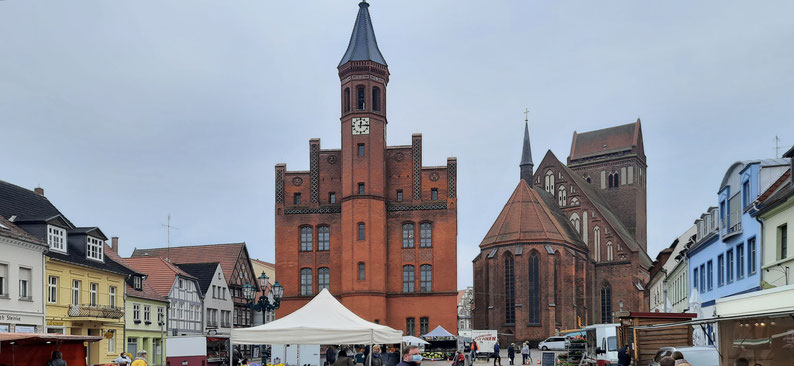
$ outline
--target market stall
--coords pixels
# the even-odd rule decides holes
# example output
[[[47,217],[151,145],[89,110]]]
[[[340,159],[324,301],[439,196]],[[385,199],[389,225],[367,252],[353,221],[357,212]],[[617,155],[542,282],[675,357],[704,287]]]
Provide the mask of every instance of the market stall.
[[[385,344],[402,344],[402,331],[396,330],[386,326],[366,321],[342,305],[327,289],[324,289],[303,307],[286,316],[263,325],[249,328],[238,328],[232,329],[230,340],[232,344],[242,344],[259,345],[263,344],[282,345],[362,345]],[[298,365],[304,364],[297,360]]]
[[[69,366],[86,366],[86,356],[84,342],[96,342],[101,340],[102,336],[87,336],[33,333],[0,333],[0,364],[18,366],[38,366],[46,364],[50,358],[53,351],[59,351],[63,353],[63,358]]]
[[[457,336],[449,332],[440,325],[428,333],[420,337],[430,343],[425,346],[425,350],[422,354],[426,359],[437,360],[445,360],[454,355],[458,347]]]

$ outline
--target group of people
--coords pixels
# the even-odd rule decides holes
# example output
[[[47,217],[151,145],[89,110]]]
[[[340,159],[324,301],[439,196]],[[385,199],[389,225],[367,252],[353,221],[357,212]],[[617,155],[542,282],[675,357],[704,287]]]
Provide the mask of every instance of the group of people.
[[[683,354],[679,351],[676,351],[671,354],[673,355],[663,357],[660,361],[660,366],[691,366],[689,362],[684,358]]]
[[[117,366],[148,366],[148,363],[146,359],[147,353],[145,350],[137,352],[137,356],[134,360],[130,358],[130,354],[122,352],[118,358],[113,361]],[[53,351],[51,354],[51,358],[47,361],[46,366],[67,366],[66,362],[63,358],[62,352],[58,351]]]
[[[522,365],[527,365],[532,364],[532,361],[530,349],[528,342],[524,342],[520,350],[522,357]],[[516,352],[516,347],[515,343],[511,343],[508,347],[507,352],[509,361],[509,365],[514,365]],[[500,347],[498,342],[494,344],[493,357],[494,366],[501,365]],[[472,360],[476,359],[476,351],[477,349],[476,342],[472,342]]]
[[[355,358],[355,353],[352,348],[347,347],[343,348],[338,351],[333,346],[329,346],[326,350],[326,365],[331,366],[355,366],[356,363]],[[365,347],[363,353],[365,358],[364,363],[365,366],[384,366],[383,354],[380,345],[373,345],[371,351],[370,350],[369,346]]]

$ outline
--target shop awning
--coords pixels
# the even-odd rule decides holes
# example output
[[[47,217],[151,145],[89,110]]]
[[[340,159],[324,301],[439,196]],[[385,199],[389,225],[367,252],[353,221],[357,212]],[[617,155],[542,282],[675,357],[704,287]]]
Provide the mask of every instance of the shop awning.
[[[94,342],[99,341],[104,338],[100,336],[65,335],[59,334],[33,333],[10,333],[0,332],[0,342],[14,342],[21,345],[26,344],[33,344],[51,342],[55,343],[76,342]]]

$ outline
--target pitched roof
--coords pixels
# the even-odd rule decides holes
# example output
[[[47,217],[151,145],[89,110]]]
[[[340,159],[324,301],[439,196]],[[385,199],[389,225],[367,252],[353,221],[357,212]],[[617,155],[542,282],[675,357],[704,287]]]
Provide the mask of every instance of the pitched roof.
[[[24,230],[18,227],[11,222],[0,216],[0,236],[4,236],[23,241],[40,245],[46,247],[48,247],[47,243],[38,238],[33,236],[29,234]]]
[[[75,227],[46,197],[28,189],[0,180],[0,216],[4,217],[8,219],[12,216],[17,216],[16,221],[40,220],[45,221],[60,215],[71,227]]]
[[[201,289],[202,293],[206,294],[211,284],[216,270],[219,264],[218,262],[209,262],[205,263],[198,263],[176,264],[177,267],[197,278]]]
[[[793,186],[791,176],[792,172],[790,168],[769,188],[760,196],[758,200],[760,203],[760,208],[754,216],[759,216],[768,212],[774,208],[777,207],[784,202],[790,197],[794,196],[794,184]]]
[[[496,220],[480,244],[481,248],[496,244],[509,243],[532,242],[558,243],[562,244],[569,243],[577,245],[586,249],[585,245],[572,230],[559,209],[553,202],[553,198],[547,192],[540,192],[527,184],[525,180],[521,179]]]
[[[201,245],[183,246],[167,248],[157,248],[135,249],[132,254],[132,257],[169,257],[173,263],[207,263],[208,258],[215,260],[221,264],[227,282],[231,282],[231,277],[241,253],[245,247],[245,243],[230,243],[228,244],[215,244]]]
[[[126,295],[132,297],[140,298],[158,301],[169,301],[165,297],[160,295],[151,287],[148,278],[144,278],[142,282],[141,290],[137,290],[128,284],[126,286]],[[125,259],[118,255],[109,245],[105,244],[104,247],[104,252],[105,256],[122,265],[128,268],[132,271],[136,271],[130,265],[125,262]]]
[[[369,4],[363,1],[359,5],[359,11],[352,32],[348,47],[339,64],[341,66],[350,61],[372,61],[387,66],[387,64],[378,47],[368,9]]]
[[[645,159],[643,150],[642,152],[641,123],[638,118],[636,122],[597,130],[580,133],[574,132],[571,147],[570,155],[568,159],[569,163],[573,160],[611,153],[629,150],[636,146]]]
[[[124,258],[125,263],[136,269],[138,271],[147,275],[147,279],[155,293],[161,296],[168,296],[171,289],[177,276],[181,276],[192,279],[196,278],[170,263],[163,258],[157,257],[135,257],[131,258]]]

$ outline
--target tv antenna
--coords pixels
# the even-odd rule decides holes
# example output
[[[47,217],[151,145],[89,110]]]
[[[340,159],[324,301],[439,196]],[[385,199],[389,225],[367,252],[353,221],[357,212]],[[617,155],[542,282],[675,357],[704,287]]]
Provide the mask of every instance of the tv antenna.
[[[170,262],[170,233],[171,229],[179,230],[178,229],[180,228],[175,227],[170,224],[171,220],[171,214],[169,213],[167,217],[167,224],[162,224],[162,226],[167,228],[167,253],[166,260]]]

